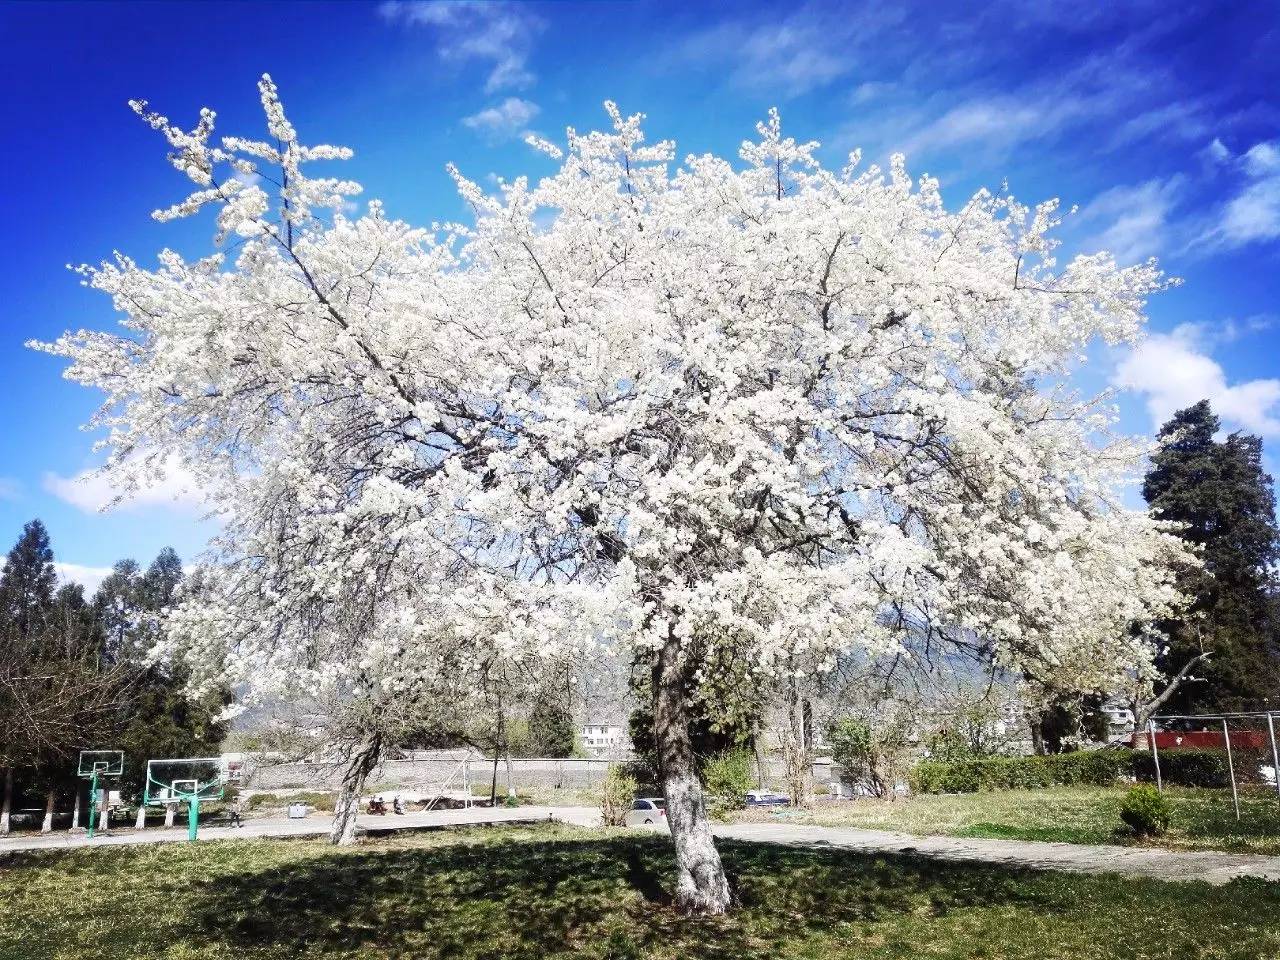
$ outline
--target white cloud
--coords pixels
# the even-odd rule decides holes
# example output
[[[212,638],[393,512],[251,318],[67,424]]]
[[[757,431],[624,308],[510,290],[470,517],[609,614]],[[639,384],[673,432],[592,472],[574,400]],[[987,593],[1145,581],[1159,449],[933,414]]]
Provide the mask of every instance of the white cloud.
[[[13,478],[0,476],[0,500],[17,500],[20,496],[22,487],[19,481]]]
[[[103,579],[112,572],[112,567],[92,567],[71,563],[55,562],[54,566],[59,578],[62,583],[72,582],[81,584],[84,588],[86,595],[90,595],[96,591]]]
[[[751,19],[730,20],[688,36],[671,51],[678,60],[704,67],[727,65],[729,80],[739,86],[775,91],[792,96],[825,86],[855,70],[860,64],[860,54],[889,28],[900,22],[905,13],[888,5],[853,11],[811,4],[783,17],[768,15]]]
[[[529,124],[541,110],[536,103],[516,97],[509,97],[500,103],[489,107],[463,119],[462,124],[492,140],[508,139],[527,132]]]
[[[1266,141],[1256,144],[1233,162],[1243,178],[1238,190],[1216,210],[1197,242],[1208,249],[1232,249],[1280,238],[1280,141]],[[1233,160],[1229,151],[1215,140],[1219,148],[1212,153],[1223,165]]]
[[[118,505],[117,509],[125,510],[148,506],[162,506],[182,510],[197,509],[205,504],[202,485],[194,475],[177,461],[170,461],[166,466],[162,477],[137,491]],[[97,513],[121,493],[101,471],[87,470],[69,478],[53,472],[45,472],[42,485],[46,491],[87,513]]]
[[[1220,138],[1215,137],[1209,144],[1200,151],[1199,155],[1209,166],[1219,166],[1227,163],[1232,160],[1233,156],[1231,152],[1225,145]]]
[[[485,85],[486,92],[530,86],[536,78],[527,67],[534,39],[545,24],[526,6],[508,2],[472,0],[388,0],[379,7],[380,14],[388,21],[429,28],[436,34],[438,51],[443,59],[456,62],[476,61],[489,65],[490,72]]]
[[[1168,334],[1155,334],[1134,348],[1118,363],[1112,379],[1113,385],[1143,394],[1154,428],[1167,421],[1174,412],[1207,398],[1216,412],[1224,421],[1264,436],[1280,436],[1280,379],[1268,378],[1230,384],[1221,365],[1205,352],[1205,326],[1186,323]]]
[[[1081,242],[1081,247],[1089,252],[1110,251],[1120,263],[1132,263],[1159,254],[1169,243],[1170,217],[1184,190],[1185,180],[1178,175],[1165,180],[1154,179],[1135,185],[1115,187],[1101,193],[1080,212],[1078,224],[1093,225],[1094,232]]]

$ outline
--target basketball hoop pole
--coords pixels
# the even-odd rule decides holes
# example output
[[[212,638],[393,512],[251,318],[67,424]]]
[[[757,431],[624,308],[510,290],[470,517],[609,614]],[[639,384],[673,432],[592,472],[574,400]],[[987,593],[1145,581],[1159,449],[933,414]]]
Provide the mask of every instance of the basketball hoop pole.
[[[91,783],[87,837],[92,840],[94,834],[96,821],[97,803],[97,788],[98,776],[96,763],[91,774]]]
[[[188,801],[188,813],[189,817],[188,832],[188,840],[193,843],[197,838],[199,807],[198,791],[192,795]]]

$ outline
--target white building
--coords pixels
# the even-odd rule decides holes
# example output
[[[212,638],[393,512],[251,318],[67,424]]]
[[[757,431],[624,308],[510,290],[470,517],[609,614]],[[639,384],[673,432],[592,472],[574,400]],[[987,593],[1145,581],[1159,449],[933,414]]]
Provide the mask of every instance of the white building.
[[[585,752],[595,756],[621,756],[630,754],[632,746],[626,726],[619,722],[593,722],[585,722],[580,729],[580,740]]]

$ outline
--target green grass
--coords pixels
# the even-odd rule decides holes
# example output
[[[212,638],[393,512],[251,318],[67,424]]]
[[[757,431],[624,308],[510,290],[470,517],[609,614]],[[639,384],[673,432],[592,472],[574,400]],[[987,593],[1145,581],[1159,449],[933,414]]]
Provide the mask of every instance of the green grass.
[[[787,811],[781,815],[802,822],[898,831],[921,835],[932,834],[1096,844],[1137,842],[1120,821],[1119,808],[1127,788],[1063,787],[1031,791],[1012,790],[952,795],[924,795],[887,802],[865,799],[815,807],[812,811]],[[1173,808],[1172,826],[1168,835],[1147,843],[1179,849],[1214,849],[1280,855],[1280,803],[1275,794],[1258,791],[1241,796],[1241,822],[1236,822],[1230,791],[1181,788],[1166,789]],[[752,812],[736,815],[734,819],[770,819],[772,814]]]
[[[740,958],[992,958],[996,960],[1244,960],[1280,956],[1280,884],[1241,880],[1224,887],[1097,876],[1047,873],[747,844],[721,844],[740,905],[728,918],[685,919],[670,907],[670,840],[650,834],[546,827],[407,834],[339,850],[317,841],[254,840],[95,849],[10,856],[0,862],[0,957],[4,960],[259,958],[457,958],[463,960],[575,957],[617,960],[736,960]]]

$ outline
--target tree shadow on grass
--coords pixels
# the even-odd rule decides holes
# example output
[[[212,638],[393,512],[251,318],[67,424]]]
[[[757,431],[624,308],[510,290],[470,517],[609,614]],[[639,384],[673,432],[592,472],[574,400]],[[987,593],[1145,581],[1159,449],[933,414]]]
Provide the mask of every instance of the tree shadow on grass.
[[[685,918],[671,907],[672,844],[664,837],[621,836],[601,839],[520,840],[403,848],[371,846],[354,852],[326,852],[260,871],[230,875],[189,902],[182,939],[225,945],[228,953],[245,952],[277,956],[362,955],[376,957],[524,958],[571,955],[617,959],[659,955],[723,959],[785,953],[797,942],[844,924],[880,924],[909,913],[935,917],[967,907],[1028,900],[1016,872],[975,869],[903,858],[871,858],[842,851],[803,850],[744,843],[721,844],[741,906],[728,918]],[[1035,904],[1037,910],[1055,909],[1043,896]]]

